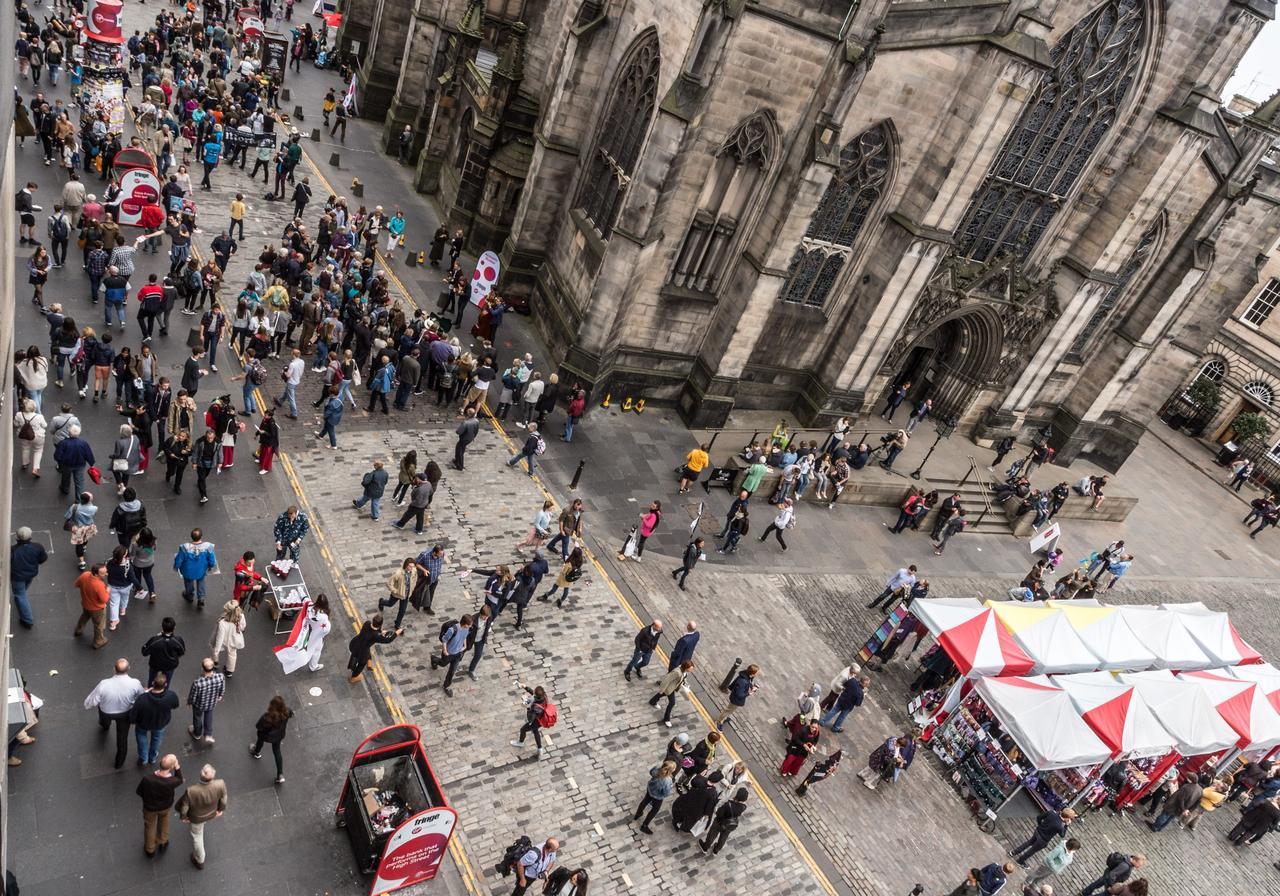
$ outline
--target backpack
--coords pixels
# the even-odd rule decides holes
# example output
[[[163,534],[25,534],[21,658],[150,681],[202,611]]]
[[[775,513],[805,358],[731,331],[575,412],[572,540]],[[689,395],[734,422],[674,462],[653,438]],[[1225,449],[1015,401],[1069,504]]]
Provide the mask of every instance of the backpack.
[[[521,836],[505,850],[501,860],[495,866],[495,870],[505,877],[510,875],[514,870],[516,863],[533,848],[532,842],[528,836]]]
[[[537,443],[535,451],[535,454],[539,456],[543,455],[546,449],[546,443],[539,434],[537,437]]]
[[[575,568],[570,568],[565,577],[568,582],[576,582],[583,576],[583,567],[577,567]]]
[[[455,382],[454,372],[450,369],[446,369],[438,378],[438,384],[440,389],[448,389],[452,388]]]
[[[52,234],[55,239],[60,241],[69,239],[69,226],[65,216],[57,216],[52,219]]]
[[[459,625],[459,621],[456,620],[452,621],[447,621],[441,625],[438,641],[444,641],[449,631]]]
[[[1124,853],[1118,852],[1112,852],[1107,857],[1105,865],[1107,870],[1112,870],[1129,859]]]
[[[538,723],[539,727],[547,729],[554,727],[558,720],[558,712],[556,706],[549,701],[544,705],[543,712],[538,718]]]
[[[32,424],[32,417],[27,417],[23,422],[18,434],[18,439],[26,441],[35,441],[35,433]]]
[[[247,374],[251,383],[256,386],[262,385],[266,378],[266,372],[264,367],[255,360],[250,365],[248,369]]]

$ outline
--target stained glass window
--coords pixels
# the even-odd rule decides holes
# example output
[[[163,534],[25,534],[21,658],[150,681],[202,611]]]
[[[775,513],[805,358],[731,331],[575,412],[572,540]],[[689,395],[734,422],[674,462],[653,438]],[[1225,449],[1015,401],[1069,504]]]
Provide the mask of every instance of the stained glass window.
[[[1005,249],[1024,259],[1034,247],[1077,182],[1093,152],[1114,121],[1137,74],[1147,25],[1145,0],[1108,0],[1079,22],[1051,51],[1052,67],[1043,77],[998,154],[987,178],[973,198],[955,235],[956,252],[964,257],[982,261]]]
[[[621,65],[604,114],[599,124],[596,144],[587,161],[577,205],[605,239],[609,237],[636,167],[656,102],[660,59],[657,32],[650,30],[636,39]]]
[[[782,301],[816,307],[824,306],[837,282],[854,243],[876,206],[888,181],[891,164],[891,151],[887,124],[881,123],[861,133],[848,143],[841,152],[840,167],[825,191],[791,260],[781,295]]]

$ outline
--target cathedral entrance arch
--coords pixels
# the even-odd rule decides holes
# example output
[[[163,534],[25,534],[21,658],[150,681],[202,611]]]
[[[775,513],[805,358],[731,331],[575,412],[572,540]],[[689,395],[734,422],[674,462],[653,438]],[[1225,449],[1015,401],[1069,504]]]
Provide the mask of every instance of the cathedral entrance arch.
[[[912,404],[925,399],[932,399],[932,416],[960,418],[969,407],[977,393],[998,366],[1003,342],[1003,330],[999,317],[987,306],[977,306],[944,318],[909,347],[892,380],[893,384],[912,383],[906,400]]]

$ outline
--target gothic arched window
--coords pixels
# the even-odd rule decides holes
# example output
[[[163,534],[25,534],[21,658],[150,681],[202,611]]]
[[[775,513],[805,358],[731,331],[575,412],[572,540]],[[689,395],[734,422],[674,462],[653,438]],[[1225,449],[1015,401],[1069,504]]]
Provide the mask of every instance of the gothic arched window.
[[[1206,379],[1216,384],[1221,384],[1224,380],[1227,374],[1227,366],[1224,360],[1217,358],[1211,358],[1204,363],[1193,382],[1200,379]]]
[[[645,137],[656,103],[660,59],[657,32],[650,30],[636,39],[620,66],[604,113],[598,126],[596,143],[586,163],[577,205],[605,240],[609,238],[637,164]]]
[[[955,244],[958,255],[982,261],[1005,249],[1023,259],[1030,253],[1077,182],[1094,150],[1115,120],[1124,98],[1136,78],[1146,29],[1146,0],[1108,0],[1087,16],[1056,44],[1051,53],[1052,68],[1042,76],[1040,83],[996,157],[991,171],[973,198],[958,229]]]
[[[781,295],[782,301],[816,307],[824,307],[852,250],[853,244],[876,206],[888,182],[891,165],[890,137],[887,122],[870,128],[853,138],[841,152],[839,169],[828,186],[790,263]]]
[[[728,136],[718,152],[715,164],[704,186],[693,221],[677,255],[670,279],[674,285],[701,292],[714,293],[726,263],[730,246],[776,151],[774,125],[769,112],[757,112],[741,122]]]
[[[1139,243],[1117,275],[1116,282],[1108,288],[1089,320],[1077,335],[1067,354],[1067,361],[1079,363],[1089,345],[1100,332],[1114,311],[1134,277],[1146,264],[1152,255],[1163,225],[1163,216],[1159,216],[1141,237]]]

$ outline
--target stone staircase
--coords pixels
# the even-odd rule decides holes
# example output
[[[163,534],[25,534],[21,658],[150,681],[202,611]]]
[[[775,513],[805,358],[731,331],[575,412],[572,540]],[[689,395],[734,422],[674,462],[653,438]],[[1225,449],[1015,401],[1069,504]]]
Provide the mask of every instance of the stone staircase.
[[[995,502],[990,490],[991,482],[986,477],[986,470],[981,470],[987,483],[987,498],[991,503],[991,511],[984,514],[986,507],[981,488],[972,474],[965,483],[955,479],[929,477],[930,488],[939,491],[940,499],[944,499],[954,493],[959,492],[968,523],[965,534],[1000,535],[1009,536],[1013,534],[1011,523],[1002,509]],[[933,526],[933,514],[923,524],[929,527]]]

